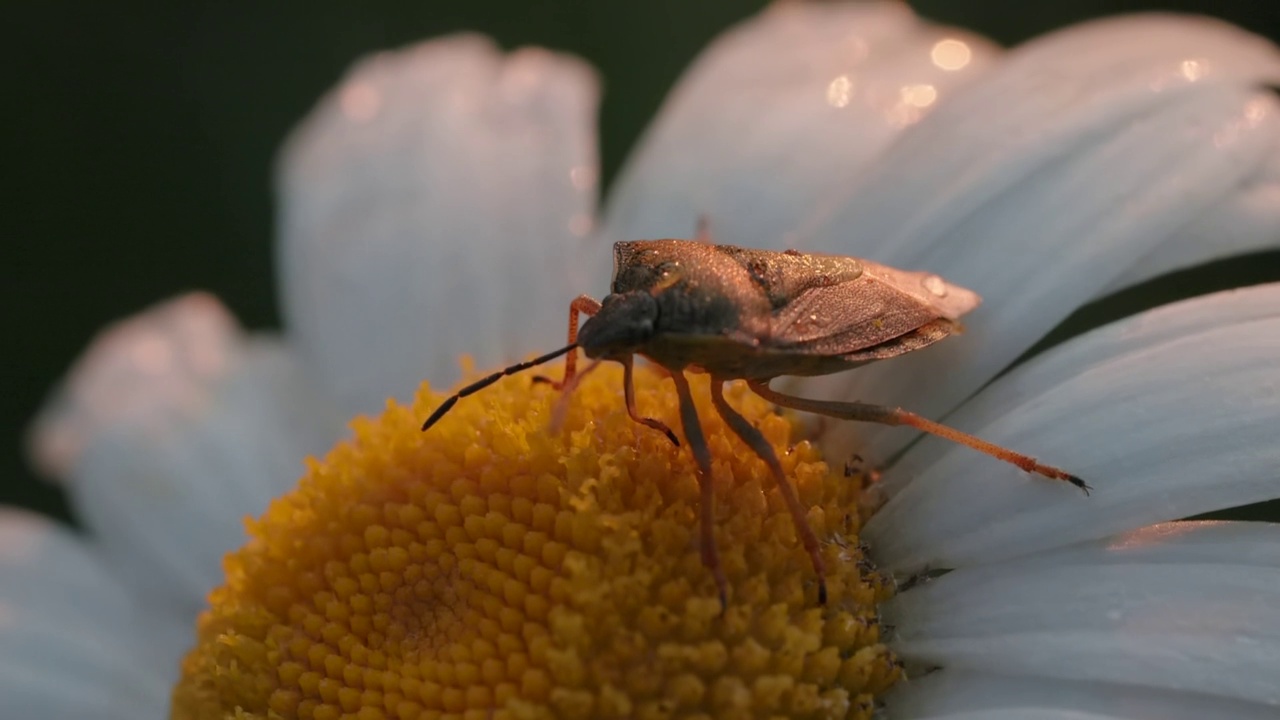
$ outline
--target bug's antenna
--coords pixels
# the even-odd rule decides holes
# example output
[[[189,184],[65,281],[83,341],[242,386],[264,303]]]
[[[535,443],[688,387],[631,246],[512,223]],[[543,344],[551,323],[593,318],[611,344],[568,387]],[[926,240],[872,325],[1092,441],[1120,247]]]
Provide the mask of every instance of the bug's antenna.
[[[569,345],[531,360],[512,365],[502,370],[493,373],[463,388],[445,400],[422,425],[422,431],[426,431],[445,415],[457,402],[461,398],[468,396],[485,388],[502,378],[548,362],[572,351],[578,347],[577,343],[570,343]]]

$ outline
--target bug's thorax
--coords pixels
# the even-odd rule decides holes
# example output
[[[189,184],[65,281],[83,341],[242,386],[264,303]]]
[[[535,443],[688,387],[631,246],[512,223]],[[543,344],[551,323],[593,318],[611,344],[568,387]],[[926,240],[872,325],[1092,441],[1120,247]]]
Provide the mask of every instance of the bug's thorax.
[[[673,334],[711,336],[767,334],[771,308],[768,298],[741,263],[725,253],[723,246],[676,240],[658,240],[615,243],[615,266],[611,289],[613,295],[648,294],[653,298],[657,312],[654,325],[655,335]]]

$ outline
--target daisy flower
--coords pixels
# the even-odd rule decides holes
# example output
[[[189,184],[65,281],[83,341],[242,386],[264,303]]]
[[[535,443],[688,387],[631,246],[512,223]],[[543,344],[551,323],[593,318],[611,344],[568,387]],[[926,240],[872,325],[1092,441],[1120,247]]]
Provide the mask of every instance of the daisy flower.
[[[284,334],[246,334],[212,296],[186,295],[105,330],[34,423],[33,459],[66,486],[88,531],[85,538],[18,510],[0,517],[0,694],[17,717],[590,718],[868,717],[880,707],[889,718],[1271,718],[1280,702],[1280,525],[1177,519],[1280,497],[1280,285],[1265,285],[1179,302],[1092,331],[1007,370],[1028,348],[1081,304],[1172,270],[1275,245],[1280,236],[1280,107],[1267,86],[1280,83],[1280,51],[1261,39],[1209,19],[1154,15],[1089,22],[1004,51],[969,32],[928,24],[899,3],[780,3],[716,40],[678,84],[597,215],[596,78],[578,60],[531,48],[504,55],[479,36],[445,38],[360,61],[289,139],[279,173]],[[904,431],[829,422],[816,434],[734,384],[727,397],[774,445],[823,543],[831,601],[817,604],[812,571],[770,475],[710,411],[706,380],[694,384],[713,458],[717,536],[732,595],[722,612],[694,534],[699,503],[689,451],[628,420],[615,369],[593,374],[569,404],[562,433],[547,432],[555,392],[516,376],[464,401],[430,433],[417,432],[466,352],[488,369],[558,344],[568,298],[603,285],[611,240],[687,236],[705,214],[718,239],[743,246],[829,252],[938,273],[985,296],[963,335],[915,354],[798,386],[801,394],[900,405],[1076,472],[1095,486],[1092,498],[969,451]],[[638,372],[639,411],[678,426],[670,379]]]

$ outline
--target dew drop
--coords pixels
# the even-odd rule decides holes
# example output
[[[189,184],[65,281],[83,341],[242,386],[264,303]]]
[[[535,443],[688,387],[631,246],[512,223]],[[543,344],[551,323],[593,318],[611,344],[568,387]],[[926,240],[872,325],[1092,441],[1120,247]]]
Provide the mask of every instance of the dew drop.
[[[948,292],[947,284],[942,278],[937,275],[928,275],[921,281],[924,288],[933,295],[939,297],[945,297]]]

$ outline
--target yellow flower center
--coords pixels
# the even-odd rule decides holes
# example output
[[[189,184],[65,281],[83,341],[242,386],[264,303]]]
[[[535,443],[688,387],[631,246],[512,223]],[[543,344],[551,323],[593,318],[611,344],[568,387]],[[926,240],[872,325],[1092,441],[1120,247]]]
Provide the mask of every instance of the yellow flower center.
[[[424,387],[410,408],[391,403],[382,417],[354,421],[354,437],[310,465],[298,488],[249,525],[250,542],[225,558],[226,584],[212,593],[172,701],[173,718],[455,718],[462,720],[557,718],[869,718],[875,698],[899,676],[899,667],[880,640],[875,605],[891,593],[890,583],[865,563],[855,535],[865,517],[859,479],[830,472],[810,443],[792,440],[793,424],[736,383],[727,398],[773,443],[820,539],[828,573],[829,603],[817,605],[814,572],[766,466],[728,430],[710,405],[705,377],[692,380],[714,462],[716,537],[729,583],[729,606],[722,612],[712,575],[702,566],[697,548],[697,471],[687,448],[675,448],[662,434],[630,421],[621,399],[621,372],[610,366],[585,379],[570,402],[562,433],[547,427],[558,392],[516,376],[465,400],[426,434],[418,426],[442,398]],[[642,369],[636,375],[639,412],[680,427],[671,380]]]

